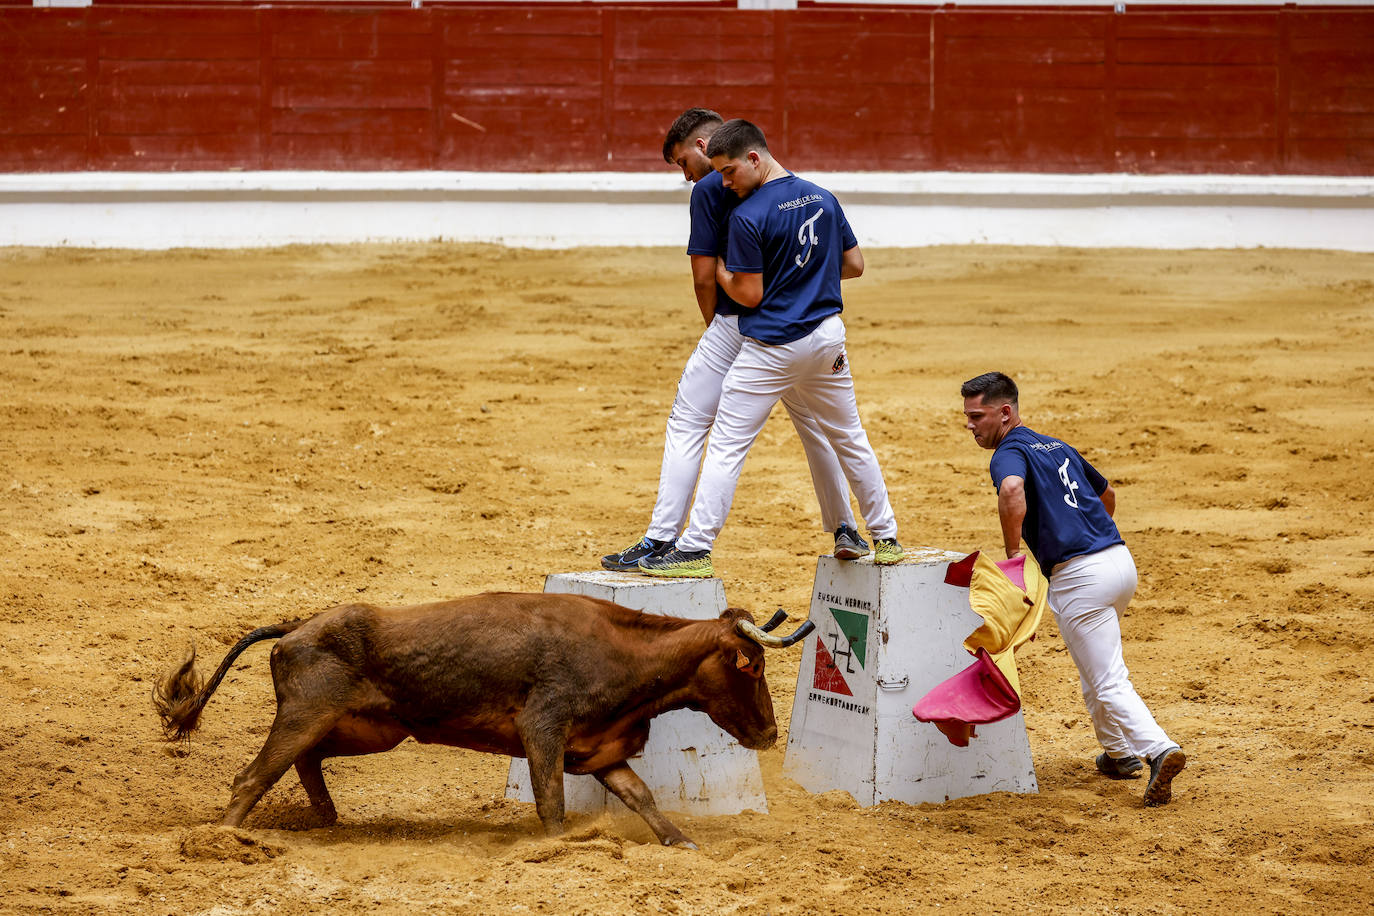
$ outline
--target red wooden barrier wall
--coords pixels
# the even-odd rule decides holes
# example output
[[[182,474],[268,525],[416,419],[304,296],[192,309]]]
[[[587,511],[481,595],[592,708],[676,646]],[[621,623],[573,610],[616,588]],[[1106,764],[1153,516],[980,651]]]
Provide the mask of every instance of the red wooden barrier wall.
[[[657,170],[662,132],[681,109],[700,104],[757,121],[787,164],[803,169],[1122,172],[1374,174],[1374,7],[1127,10],[929,8],[771,11],[573,6],[325,8],[167,5],[47,9],[0,5],[0,171],[258,169]]]

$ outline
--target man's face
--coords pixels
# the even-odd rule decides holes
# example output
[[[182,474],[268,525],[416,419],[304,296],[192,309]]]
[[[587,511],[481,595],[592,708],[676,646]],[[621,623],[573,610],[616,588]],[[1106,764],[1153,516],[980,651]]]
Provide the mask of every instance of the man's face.
[[[752,193],[762,182],[763,172],[761,160],[758,153],[751,150],[744,157],[733,158],[722,155],[713,156],[710,161],[715,170],[721,174],[724,187],[733,191],[742,199]]]
[[[1005,401],[985,404],[983,395],[976,395],[964,399],[964,413],[966,420],[966,428],[971,431],[977,444],[986,449],[996,448],[1013,426],[1013,409],[1011,404]]]
[[[703,179],[712,171],[711,161],[705,155],[707,140],[702,137],[694,137],[676,144],[671,151],[674,163],[681,169],[686,180],[694,183]]]

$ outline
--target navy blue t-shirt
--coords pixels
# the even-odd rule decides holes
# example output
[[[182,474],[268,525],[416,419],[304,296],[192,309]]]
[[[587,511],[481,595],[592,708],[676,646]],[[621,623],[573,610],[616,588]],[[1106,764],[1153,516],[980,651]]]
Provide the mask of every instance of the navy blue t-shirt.
[[[724,188],[720,174],[714,171],[694,184],[690,200],[690,213],[691,225],[687,250],[688,255],[719,257],[725,256],[729,219],[741,200],[734,192]],[[747,310],[729,297],[717,283],[716,314],[741,315]]]
[[[842,311],[841,286],[842,253],[858,244],[838,202],[830,192],[792,174],[762,184],[738,205],[730,221],[726,268],[732,271],[762,273],[763,297],[758,308],[745,310],[740,320],[740,330],[745,335],[768,344],[785,344],[807,336],[825,319]]]
[[[1124,541],[1099,496],[1108,486],[1107,480],[1072,448],[1060,440],[1037,433],[1023,425],[1010,431],[995,450],[990,463],[991,477],[998,490],[1009,475],[1024,478],[1027,507],[1022,536],[1040,566],[1049,573],[1056,564],[1073,557],[1094,553]]]

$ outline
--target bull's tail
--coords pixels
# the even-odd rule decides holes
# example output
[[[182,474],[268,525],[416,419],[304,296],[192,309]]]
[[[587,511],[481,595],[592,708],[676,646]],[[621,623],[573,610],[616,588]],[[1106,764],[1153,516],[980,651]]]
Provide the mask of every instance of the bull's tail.
[[[237,657],[251,645],[262,640],[279,638],[293,631],[305,623],[306,618],[256,629],[241,638],[230,650],[208,682],[204,683],[195,668],[196,652],[193,644],[184,660],[161,677],[153,687],[153,703],[161,720],[166,740],[174,741],[186,738],[197,728],[202,710]]]

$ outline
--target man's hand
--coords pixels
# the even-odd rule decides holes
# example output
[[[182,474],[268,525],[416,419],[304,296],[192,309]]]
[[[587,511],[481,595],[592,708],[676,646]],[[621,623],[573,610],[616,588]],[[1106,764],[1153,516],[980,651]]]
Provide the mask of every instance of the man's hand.
[[[724,259],[719,259],[718,263],[716,277],[719,284],[729,297],[742,306],[749,308],[757,308],[761,302],[763,293],[762,273],[732,272],[725,267]]]

